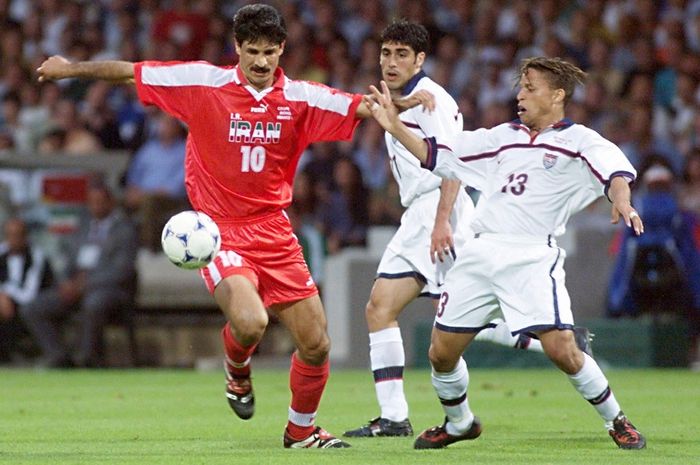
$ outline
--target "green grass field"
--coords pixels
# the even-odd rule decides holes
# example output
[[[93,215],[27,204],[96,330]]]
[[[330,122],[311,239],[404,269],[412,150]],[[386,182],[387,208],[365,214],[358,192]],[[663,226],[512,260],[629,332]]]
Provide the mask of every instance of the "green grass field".
[[[481,417],[485,430],[478,440],[454,444],[445,450],[413,451],[411,438],[393,438],[353,440],[351,450],[283,450],[281,440],[289,398],[286,370],[255,370],[257,413],[249,422],[240,421],[229,409],[223,395],[223,375],[217,372],[131,370],[127,371],[46,371],[0,370],[0,463],[15,464],[304,464],[509,464],[700,464],[700,374],[677,370],[616,370],[608,373],[612,387],[631,420],[647,435],[648,449],[641,451],[620,451],[608,437],[596,412],[575,393],[565,376],[554,370],[471,370],[470,400],[474,412]],[[358,426],[377,413],[371,376],[368,372],[334,370],[321,406],[318,423],[335,434]],[[421,430],[442,422],[442,412],[431,388],[428,371],[409,371],[405,378],[414,429]]]

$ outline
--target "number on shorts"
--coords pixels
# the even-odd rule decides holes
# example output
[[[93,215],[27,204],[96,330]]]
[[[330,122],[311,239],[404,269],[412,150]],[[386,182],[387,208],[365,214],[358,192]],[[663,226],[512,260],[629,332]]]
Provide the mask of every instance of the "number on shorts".
[[[449,295],[447,292],[443,292],[440,296],[438,306],[437,312],[437,316],[440,317],[442,316],[445,310],[446,304],[447,304],[449,299]]]

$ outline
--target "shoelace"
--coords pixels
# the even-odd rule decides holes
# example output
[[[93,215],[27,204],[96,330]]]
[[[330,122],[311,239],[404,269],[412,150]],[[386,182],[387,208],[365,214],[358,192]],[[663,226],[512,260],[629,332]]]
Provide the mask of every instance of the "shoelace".
[[[242,380],[233,378],[229,380],[229,389],[235,393],[239,395],[244,395],[250,392],[251,386],[250,381],[247,379]]]
[[[637,436],[636,432],[634,428],[628,421],[624,421],[619,427],[614,430],[626,440],[636,440]]]
[[[433,437],[438,436],[443,434],[447,434],[445,428],[444,430],[444,426],[436,426],[427,430],[424,434],[428,437]]]

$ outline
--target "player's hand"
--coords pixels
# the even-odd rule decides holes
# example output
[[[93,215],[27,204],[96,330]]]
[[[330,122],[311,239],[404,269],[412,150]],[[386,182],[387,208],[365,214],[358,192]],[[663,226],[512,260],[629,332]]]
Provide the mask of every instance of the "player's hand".
[[[444,262],[451,255],[453,260],[456,259],[456,254],[454,246],[454,242],[451,225],[446,221],[436,223],[431,234],[431,245],[430,256],[432,263],[436,263],[436,257],[440,262]]]
[[[371,96],[367,95],[363,97],[363,101],[370,110],[375,120],[386,130],[390,132],[398,121],[399,123],[398,111],[392,101],[389,89],[385,82],[381,80],[382,93],[375,86],[370,85]]]
[[[39,83],[44,81],[61,79],[68,76],[67,72],[71,64],[71,62],[63,57],[58,55],[54,55],[45,60],[37,69]]]
[[[422,89],[406,97],[392,100],[399,112],[401,112],[419,105],[423,105],[423,112],[431,113],[435,108],[435,98],[433,94],[426,90]]]
[[[620,218],[622,217],[627,227],[632,227],[637,236],[641,235],[644,231],[644,228],[642,220],[640,216],[634,208],[628,203],[620,205],[613,203],[612,207],[611,220],[612,224],[617,224]]]

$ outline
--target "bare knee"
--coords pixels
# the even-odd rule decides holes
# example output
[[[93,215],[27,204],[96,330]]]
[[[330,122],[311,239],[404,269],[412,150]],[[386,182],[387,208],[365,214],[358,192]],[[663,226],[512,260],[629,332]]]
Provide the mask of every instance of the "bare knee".
[[[237,318],[235,322],[231,322],[231,328],[233,335],[242,346],[247,347],[257,343],[261,340],[266,329],[269,319],[267,314],[263,312],[253,315],[249,315],[244,318]]]
[[[298,345],[298,355],[305,363],[318,366],[322,364],[327,360],[330,349],[330,340],[326,332],[324,331],[315,337],[305,337]]]
[[[428,355],[432,367],[435,371],[443,373],[453,371],[460,357],[460,354],[455,354],[454,351],[450,350],[444,345],[433,342],[430,347]]]
[[[396,312],[392,311],[388,306],[375,297],[371,296],[365,308],[365,315],[369,331],[374,332],[396,325]]]
[[[556,366],[567,374],[571,375],[579,372],[583,366],[584,359],[584,355],[576,345],[572,331],[565,330],[561,331],[556,330],[540,336],[544,352]]]

